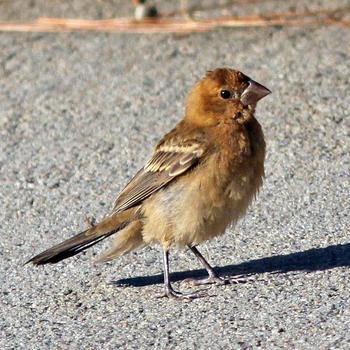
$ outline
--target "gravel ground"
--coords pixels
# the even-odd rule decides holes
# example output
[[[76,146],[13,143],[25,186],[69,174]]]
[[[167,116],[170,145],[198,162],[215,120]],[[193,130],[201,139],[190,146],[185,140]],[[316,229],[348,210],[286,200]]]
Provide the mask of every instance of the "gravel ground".
[[[211,33],[182,36],[164,35],[128,35],[81,33],[49,34],[1,33],[0,40],[0,211],[1,254],[0,349],[272,349],[350,349],[349,231],[350,99],[349,30],[333,27],[219,30]],[[270,88],[274,93],[260,103],[257,115],[265,131],[267,143],[266,181],[259,197],[243,220],[223,237],[202,246],[202,250],[225,276],[252,273],[252,281],[246,284],[212,287],[208,291],[210,297],[184,302],[153,298],[162,288],[160,252],[157,247],[146,248],[104,265],[96,265],[91,261],[106,247],[108,242],[57,265],[38,268],[22,265],[29,257],[84,228],[84,216],[91,215],[101,218],[109,211],[116,194],[149,156],[154,143],[179,120],[183,112],[184,98],[191,85],[209,69],[219,66],[236,67]],[[124,1],[98,2],[94,8],[94,1],[49,1],[26,2],[14,0],[0,2],[0,20],[34,18],[38,15],[66,15],[96,18],[128,13],[130,6]],[[205,273],[188,251],[177,251],[172,254],[171,267],[176,288],[189,289],[184,278]],[[304,2],[263,1],[255,4],[234,6],[235,13],[260,10],[302,8]],[[327,5],[327,1],[311,1],[308,6],[315,8]],[[349,4],[349,1],[333,1],[332,6]]]

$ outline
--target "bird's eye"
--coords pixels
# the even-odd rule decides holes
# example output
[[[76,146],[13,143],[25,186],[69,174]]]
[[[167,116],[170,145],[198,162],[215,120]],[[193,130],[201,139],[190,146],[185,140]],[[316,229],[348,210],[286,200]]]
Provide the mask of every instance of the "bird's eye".
[[[224,99],[229,99],[231,96],[231,92],[227,90],[221,90],[220,92],[220,96]]]

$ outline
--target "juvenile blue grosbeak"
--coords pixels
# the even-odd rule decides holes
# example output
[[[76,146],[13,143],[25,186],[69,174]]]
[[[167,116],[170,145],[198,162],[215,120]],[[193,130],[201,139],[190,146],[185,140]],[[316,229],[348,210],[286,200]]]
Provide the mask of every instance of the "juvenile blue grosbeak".
[[[107,261],[149,244],[158,244],[162,247],[164,268],[164,295],[168,297],[191,299],[197,297],[196,293],[184,294],[174,290],[171,285],[169,275],[169,250],[175,246],[188,247],[203,264],[208,273],[208,278],[197,280],[196,284],[222,282],[223,280],[203,257],[196,246],[201,243],[222,234],[229,225],[236,222],[246,211],[262,184],[264,175],[265,143],[261,127],[254,115],[256,105],[259,100],[269,94],[269,90],[242,73],[228,68],[219,68],[207,73],[205,77],[196,84],[188,95],[184,117],[175,128],[163,137],[156,147],[151,158],[146,164],[131,180],[117,197],[112,212],[100,222],[75,236],[28,260],[36,265],[58,262],[81,252],[109,236],[115,235],[114,244],[100,260]]]

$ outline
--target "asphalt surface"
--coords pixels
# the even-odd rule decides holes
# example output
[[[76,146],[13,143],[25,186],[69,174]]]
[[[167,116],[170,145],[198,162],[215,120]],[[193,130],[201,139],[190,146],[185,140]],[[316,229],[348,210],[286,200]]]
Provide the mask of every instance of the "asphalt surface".
[[[336,27],[309,27],[303,28],[229,29],[185,36],[161,35],[132,35],[80,33],[48,34],[0,33],[0,279],[0,349],[350,349],[350,272],[349,213],[350,125],[349,121],[350,33],[348,29]],[[245,218],[224,236],[200,247],[202,251],[226,277],[248,272],[253,277],[249,283],[208,288],[209,297],[187,302],[153,298],[162,288],[160,249],[154,247],[141,250],[104,265],[96,265],[92,261],[109,243],[103,243],[84,254],[56,265],[37,268],[23,264],[29,257],[85,228],[84,217],[89,214],[101,219],[110,210],[115,196],[127,181],[148,158],[155,142],[182,117],[185,96],[191,85],[209,69],[220,66],[236,67],[270,88],[274,93],[260,103],[257,114],[265,132],[267,144],[266,181],[258,198]],[[124,1],[97,2],[96,8],[92,1],[42,2],[5,1],[0,3],[0,20],[34,18],[39,15],[104,18],[115,9],[112,15],[127,14],[130,8]],[[188,251],[174,251],[171,257],[174,286],[183,290],[192,289],[184,281],[186,277],[204,275],[203,270]],[[292,8],[289,2],[264,1],[253,4],[235,6],[234,11],[287,10]],[[310,2],[310,8],[323,7],[331,2]],[[332,6],[350,4],[345,1],[333,1]],[[294,7],[302,8],[304,1],[292,2]]]

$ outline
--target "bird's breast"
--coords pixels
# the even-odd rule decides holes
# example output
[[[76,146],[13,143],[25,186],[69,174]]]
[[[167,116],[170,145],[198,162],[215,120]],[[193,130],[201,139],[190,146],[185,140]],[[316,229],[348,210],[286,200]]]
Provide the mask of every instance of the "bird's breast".
[[[231,152],[228,146],[211,154],[205,161],[189,172],[173,182],[153,196],[144,207],[145,220],[144,237],[146,241],[159,241],[166,246],[174,244],[181,245],[195,245],[223,233],[229,225],[236,222],[246,211],[262,183],[264,171],[264,143],[251,145],[248,132],[244,132],[242,137],[237,138],[237,133],[231,144],[234,148]]]

